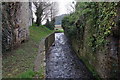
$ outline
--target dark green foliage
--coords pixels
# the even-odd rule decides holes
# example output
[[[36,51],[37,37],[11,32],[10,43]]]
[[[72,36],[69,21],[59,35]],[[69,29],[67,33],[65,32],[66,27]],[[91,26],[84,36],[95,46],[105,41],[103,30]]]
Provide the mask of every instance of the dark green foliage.
[[[48,18],[45,25],[47,28],[50,28],[50,22]]]
[[[55,26],[54,23],[55,21],[54,20],[50,21],[49,20],[48,18],[45,25],[48,29],[53,30]]]
[[[119,15],[120,11],[119,12],[120,6],[119,8],[119,3],[111,2],[110,3],[104,2],[98,2],[100,3],[92,2],[88,3],[90,2],[83,3],[77,2],[75,10],[75,12],[65,17],[64,18],[62,21],[62,26],[66,35],[71,39],[73,48],[74,48],[78,55],[78,56],[83,58],[82,60],[90,65],[94,67],[95,71],[96,71],[101,75],[103,76],[103,72],[104,74],[104,76],[108,76],[114,78],[112,77],[116,77],[117,72],[117,68],[111,67],[111,65],[115,64],[117,65],[118,63],[111,60],[109,54],[110,56],[112,52],[110,52],[110,46],[108,46],[109,42],[108,38],[115,38],[119,39],[119,35],[120,35],[119,31],[120,31],[119,25],[120,21],[117,19],[120,19]],[[113,68],[116,72],[115,74],[112,70]],[[109,67],[109,69],[107,68],[104,67]],[[94,73],[94,70],[91,71]],[[115,54],[115,53],[116,52],[112,53]],[[104,61],[101,60],[104,59]],[[100,67],[101,65],[102,67],[102,68]],[[106,71],[107,74],[105,74]],[[100,59],[98,58],[101,57]],[[95,66],[97,65],[98,67]],[[90,68],[89,65],[88,67]],[[117,62],[117,59],[116,60]],[[110,64],[107,64],[108,63]],[[106,69],[103,69],[104,68]]]
[[[84,35],[84,31],[85,27],[88,27],[85,25],[88,25],[90,32],[91,35],[89,36],[90,40],[91,40],[89,44],[91,44],[92,47],[97,47],[105,43],[106,42],[105,38],[109,36],[111,33],[112,35],[112,27],[116,27],[116,24],[114,19],[116,15],[116,7],[117,3],[93,3],[95,2],[87,3],[79,3],[79,1],[76,5],[76,11],[63,19],[62,23],[63,27],[64,28],[66,33],[72,37],[79,37],[77,38],[82,39],[83,35]],[[77,36],[74,34],[80,34],[82,35],[77,35]]]

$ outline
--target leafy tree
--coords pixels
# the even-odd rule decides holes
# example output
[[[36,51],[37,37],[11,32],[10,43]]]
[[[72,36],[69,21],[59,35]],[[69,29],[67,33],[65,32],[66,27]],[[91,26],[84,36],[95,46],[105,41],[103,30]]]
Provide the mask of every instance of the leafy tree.
[[[54,26],[55,20],[54,18],[52,21],[51,20],[50,22],[48,18],[45,25],[45,26],[50,29],[53,30],[55,25]]]

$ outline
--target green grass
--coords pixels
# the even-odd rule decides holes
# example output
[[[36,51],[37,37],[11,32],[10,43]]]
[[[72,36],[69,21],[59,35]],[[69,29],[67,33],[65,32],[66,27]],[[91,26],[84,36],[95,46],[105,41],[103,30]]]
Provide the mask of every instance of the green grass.
[[[33,70],[29,70],[25,72],[24,72],[17,76],[17,78],[33,78],[35,76],[35,72]]]
[[[55,32],[64,32],[64,30],[62,29],[59,29],[55,30]]]
[[[31,26],[29,30],[30,30],[30,36],[28,41],[20,45],[19,48],[16,49],[11,51],[7,52],[5,56],[3,56],[3,69],[2,67],[3,71],[2,70],[3,74],[3,78],[11,78],[18,77],[18,75],[24,78],[28,77],[29,78],[33,76],[34,74],[33,70],[32,72],[34,65],[35,57],[37,56],[39,44],[41,40],[51,33],[54,32],[50,30],[43,26],[38,27],[34,26]]]
[[[29,35],[31,36],[30,37],[33,41],[38,42],[47,35],[51,33],[51,32],[53,32],[44,26],[37,27],[31,26],[30,29],[30,33],[33,33]]]
[[[38,72],[34,72],[34,71],[30,69],[31,70],[27,70],[27,71],[22,73],[15,77],[18,78],[34,78],[36,74],[39,78],[44,78],[46,76],[42,73],[45,71],[41,68],[40,69]]]

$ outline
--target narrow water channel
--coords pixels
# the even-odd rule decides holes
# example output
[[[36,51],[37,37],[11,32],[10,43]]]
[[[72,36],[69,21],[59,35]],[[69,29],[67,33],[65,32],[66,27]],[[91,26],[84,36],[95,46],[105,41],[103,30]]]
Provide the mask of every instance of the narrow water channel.
[[[73,50],[72,50],[67,38],[66,37],[64,34],[65,33],[55,33],[55,40],[54,45],[51,46],[47,54],[46,65],[46,78],[80,78],[82,79],[87,78],[87,79],[88,80],[88,78],[93,78],[92,77],[92,75],[91,74],[85,66],[79,59],[75,54]]]

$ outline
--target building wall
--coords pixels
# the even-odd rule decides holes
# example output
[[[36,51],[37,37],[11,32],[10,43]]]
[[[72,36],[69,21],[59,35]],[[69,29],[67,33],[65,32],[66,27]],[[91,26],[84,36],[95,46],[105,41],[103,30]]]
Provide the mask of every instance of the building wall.
[[[55,25],[55,26],[54,30],[58,29],[62,29],[61,25]]]

